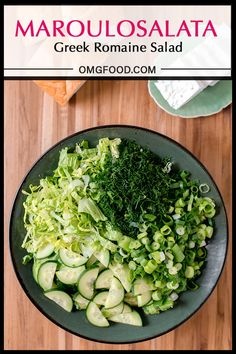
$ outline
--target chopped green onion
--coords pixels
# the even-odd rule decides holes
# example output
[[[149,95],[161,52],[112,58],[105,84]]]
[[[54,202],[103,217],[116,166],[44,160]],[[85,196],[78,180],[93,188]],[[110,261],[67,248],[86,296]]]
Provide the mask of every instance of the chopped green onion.
[[[199,285],[195,283],[195,282],[191,280],[191,282],[190,280],[187,284],[187,289],[191,290],[194,291],[192,290],[197,290],[199,287]]]
[[[185,232],[185,227],[181,226],[177,226],[179,227],[176,227],[176,233],[179,235],[183,235]]]
[[[181,198],[177,200],[175,204],[175,207],[181,207],[181,208],[185,206],[185,201]]]
[[[165,235],[165,236],[170,234],[172,230],[171,229],[168,225],[164,225],[160,230],[163,235]]]
[[[166,311],[168,309],[173,307],[174,305],[174,304],[173,300],[169,299],[167,299],[163,304],[159,306],[160,310],[162,311]]]
[[[154,261],[156,260],[149,260],[145,266],[144,267],[145,272],[149,274],[151,274],[157,267],[157,262]]]
[[[130,261],[128,265],[131,270],[135,270],[137,266],[135,262],[134,261]]]
[[[171,214],[174,210],[174,207],[172,206],[170,206],[168,212],[169,213]]]
[[[198,188],[196,185],[192,185],[190,188],[192,193],[195,194],[197,194],[199,189]]]
[[[182,262],[184,260],[185,256],[182,251],[178,244],[175,244],[172,249],[172,251],[176,261],[178,262]]]
[[[167,282],[166,287],[167,285],[167,288],[172,290],[173,288],[174,290],[177,289],[179,287],[179,283],[176,283],[172,281],[171,282]]]
[[[173,300],[171,301],[176,301],[178,298],[179,297],[177,293],[173,292],[169,295],[169,299]]]
[[[206,229],[206,237],[211,238],[213,234],[213,230],[214,231],[212,226],[207,226]]]
[[[142,238],[141,239],[141,243],[145,245],[148,245],[146,244],[150,243],[150,241],[148,237],[144,237]]]
[[[156,280],[155,283],[155,285],[157,288],[161,288],[165,286],[165,284],[160,280]]]
[[[160,231],[156,231],[153,237],[154,241],[159,242],[160,242],[164,241],[164,238],[161,232]]]
[[[195,242],[193,241],[189,241],[188,246],[191,250],[193,248],[195,247]]]
[[[147,231],[143,232],[137,235],[137,238],[140,239],[141,239],[147,236],[147,232],[145,232]]]
[[[169,271],[169,274],[174,275],[176,275],[178,271],[176,267],[174,266],[172,267],[170,267],[168,271]]]
[[[145,266],[148,262],[149,261],[144,258],[142,258],[140,262],[141,266],[145,267]]]
[[[182,268],[182,264],[181,263],[177,263],[176,262],[175,267],[177,270],[178,271]]]
[[[160,247],[160,243],[156,242],[153,242],[151,245],[153,251],[154,249],[154,251],[159,249]]]
[[[193,278],[194,274],[194,270],[192,266],[187,266],[185,272],[185,277],[188,278]]]
[[[125,253],[123,249],[121,247],[119,250],[120,255],[125,258],[129,256],[129,254]]]
[[[157,290],[153,292],[152,295],[152,299],[156,301],[157,301],[161,300],[162,296],[161,292]]]
[[[171,260],[175,259],[174,258],[173,254],[167,251],[165,252],[167,253],[165,253],[167,257]]]
[[[172,225],[173,224],[173,220],[171,216],[169,215],[167,215],[162,218],[162,222],[167,225]]]
[[[137,240],[132,240],[129,245],[129,248],[132,249],[137,249],[143,245]]]
[[[202,193],[208,193],[210,191],[210,187],[206,184],[200,184],[199,187],[199,191]]]
[[[156,218],[156,216],[152,214],[146,214],[145,213],[144,218],[151,222],[153,222]]]
[[[193,194],[191,194],[187,205],[187,211],[191,212],[190,211],[192,210],[192,206],[194,198]]]
[[[151,253],[152,258],[156,261],[156,263],[160,264],[165,258],[165,256],[163,252],[156,251]]]

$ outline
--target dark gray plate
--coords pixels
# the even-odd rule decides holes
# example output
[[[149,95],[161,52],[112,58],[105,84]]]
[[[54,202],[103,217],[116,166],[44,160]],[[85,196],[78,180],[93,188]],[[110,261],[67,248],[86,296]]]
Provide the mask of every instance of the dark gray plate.
[[[117,125],[111,126],[101,126],[79,132],[61,141],[45,153],[33,166],[24,179],[15,198],[10,221],[10,250],[15,271],[22,287],[35,306],[47,317],[59,326],[72,333],[91,340],[110,343],[131,343],[150,339],[161,335],[173,329],[185,321],[200,308],[212,292],[217,283],[223,268],[227,252],[228,236],[228,229],[227,218],[223,201],[219,191],[212,178],[202,164],[188,151],[178,143],[165,136],[149,130],[137,127]],[[210,186],[211,190],[209,194],[215,201],[218,207],[218,212],[216,218],[216,233],[207,247],[208,251],[207,264],[199,280],[200,288],[195,291],[189,291],[181,295],[179,302],[175,308],[162,313],[158,315],[144,316],[144,326],[140,328],[132,326],[119,324],[113,324],[108,328],[98,328],[88,323],[84,311],[68,313],[45,297],[42,291],[32,278],[31,264],[22,265],[22,258],[26,253],[21,247],[25,232],[23,221],[23,203],[25,196],[21,194],[22,189],[28,190],[29,184],[38,184],[40,179],[51,174],[56,167],[58,162],[59,151],[66,146],[72,147],[85,138],[93,145],[97,144],[98,138],[107,137],[113,138],[118,137],[131,139],[148,148],[160,156],[171,156],[180,168],[191,171],[193,177]]]

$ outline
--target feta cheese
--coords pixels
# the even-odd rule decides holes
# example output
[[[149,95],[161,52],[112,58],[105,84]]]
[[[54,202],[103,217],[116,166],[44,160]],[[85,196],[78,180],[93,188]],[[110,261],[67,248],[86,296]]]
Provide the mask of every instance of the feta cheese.
[[[201,92],[208,86],[212,86],[216,84],[219,80],[156,80],[155,85],[158,89],[164,98],[173,109],[178,109],[188,102],[197,95]]]

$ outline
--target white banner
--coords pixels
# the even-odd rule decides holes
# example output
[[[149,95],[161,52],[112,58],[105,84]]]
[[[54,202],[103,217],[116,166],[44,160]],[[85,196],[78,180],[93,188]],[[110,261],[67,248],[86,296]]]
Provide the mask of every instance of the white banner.
[[[44,77],[48,76],[59,77],[77,77],[81,78],[96,77],[188,77],[229,77],[231,73],[231,6],[36,6],[4,6],[4,77]]]

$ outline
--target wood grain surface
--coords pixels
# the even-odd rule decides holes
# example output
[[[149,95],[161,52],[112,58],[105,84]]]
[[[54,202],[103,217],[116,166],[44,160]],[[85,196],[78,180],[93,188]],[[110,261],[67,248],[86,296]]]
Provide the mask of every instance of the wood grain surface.
[[[113,345],[98,343],[82,339],[61,329],[51,322],[38,311],[30,301],[22,289],[15,275],[9,254],[8,233],[9,216],[14,196],[21,181],[27,171],[39,156],[59,140],[75,132],[94,126],[108,124],[129,124],[145,127],[162,133],[178,141],[199,158],[212,175],[222,194],[228,214],[231,240],[231,185],[232,140],[231,129],[232,119],[230,106],[213,116],[191,119],[185,119],[171,116],[159,108],[148,94],[147,81],[109,80],[87,81],[84,85],[65,107],[61,107],[53,101],[51,97],[41,91],[32,81],[5,81],[5,106],[4,110],[5,114],[5,184],[5,213],[4,290],[5,294],[4,307],[4,339],[5,349],[26,350],[38,349],[45,350],[121,350],[200,349],[231,349],[231,300],[231,269],[232,265],[231,256],[231,242],[230,240],[226,264],[224,270],[217,286],[208,300],[196,314],[178,328],[156,339],[135,344],[125,345]]]

